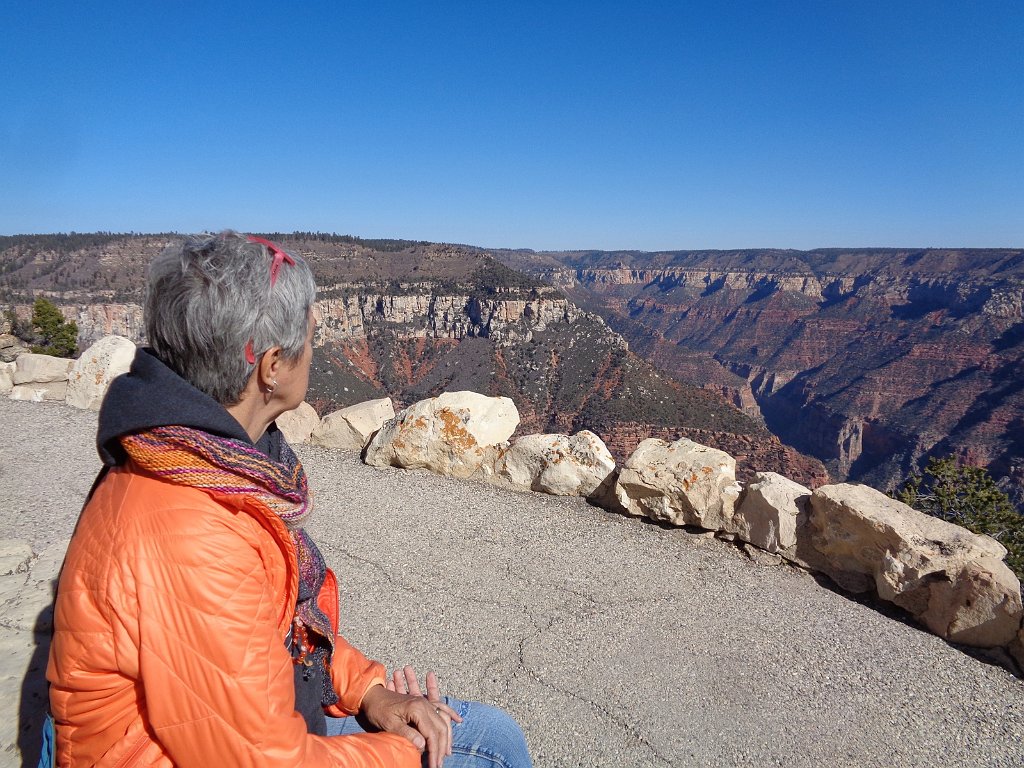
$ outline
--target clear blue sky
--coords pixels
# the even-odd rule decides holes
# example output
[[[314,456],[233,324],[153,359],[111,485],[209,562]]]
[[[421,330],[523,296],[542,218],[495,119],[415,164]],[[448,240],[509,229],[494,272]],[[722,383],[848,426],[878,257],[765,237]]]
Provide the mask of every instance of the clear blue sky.
[[[1024,4],[1018,0],[737,2],[343,2],[6,2],[0,10],[0,233],[86,231],[309,230],[466,243],[490,247],[638,249],[855,246],[1024,246]]]

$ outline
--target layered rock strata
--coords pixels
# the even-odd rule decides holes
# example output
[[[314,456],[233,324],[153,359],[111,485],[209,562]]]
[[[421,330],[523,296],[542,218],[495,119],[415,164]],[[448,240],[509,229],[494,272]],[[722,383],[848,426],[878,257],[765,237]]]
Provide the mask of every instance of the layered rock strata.
[[[988,468],[1018,500],[1024,502],[1024,446],[1019,439],[1024,393],[1016,384],[1024,373],[1024,250],[866,250],[603,253],[502,254],[504,261],[550,280],[583,307],[598,312],[640,352],[680,380],[714,389],[749,413],[760,413],[770,428],[787,443],[824,461],[833,477],[863,480],[882,488],[900,480],[927,455],[953,455]]]

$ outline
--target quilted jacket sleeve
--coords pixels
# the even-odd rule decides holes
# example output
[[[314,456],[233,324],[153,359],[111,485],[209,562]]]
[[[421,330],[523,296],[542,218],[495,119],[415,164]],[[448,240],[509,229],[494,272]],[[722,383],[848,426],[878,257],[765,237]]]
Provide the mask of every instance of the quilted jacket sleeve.
[[[122,649],[127,655],[135,652],[151,728],[172,761],[179,766],[235,765],[274,768],[281,766],[419,766],[420,753],[403,738],[387,733],[325,738],[308,735],[302,717],[295,713],[292,664],[280,634],[281,588],[273,582],[282,554],[258,524],[218,507],[220,514],[202,514],[193,509],[164,509],[158,530],[146,538],[128,570],[134,583],[133,595],[138,602],[137,626],[125,628],[125,636],[135,635]]]

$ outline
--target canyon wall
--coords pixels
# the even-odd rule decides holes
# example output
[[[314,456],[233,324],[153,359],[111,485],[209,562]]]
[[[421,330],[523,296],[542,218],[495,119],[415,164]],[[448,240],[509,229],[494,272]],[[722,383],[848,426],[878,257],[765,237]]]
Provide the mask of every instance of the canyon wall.
[[[598,433],[622,459],[634,448],[637,436],[691,437],[739,455],[738,475],[746,479],[759,470],[775,471],[814,487],[827,480],[822,464],[783,444],[764,426],[754,394],[735,385],[744,379],[718,365],[696,388],[655,370],[644,347],[635,350],[596,314],[544,280],[517,272],[496,261],[490,252],[470,247],[400,241],[370,241],[344,236],[303,233],[288,236],[268,235],[308,261],[318,282],[317,325],[309,398],[322,411],[389,394],[400,406],[448,390],[468,390],[511,397],[519,405],[525,432],[573,432],[586,428]],[[78,326],[82,346],[112,333],[143,342],[141,310],[145,264],[175,236],[100,235],[0,237],[0,299],[28,313],[33,297],[51,297]]]
[[[581,306],[597,312],[641,354],[677,379],[718,391],[743,411],[762,418],[785,442],[824,461],[833,477],[856,479],[884,488],[913,471],[925,455],[957,454],[966,461],[988,467],[1020,501],[1024,468],[1024,257],[1022,250],[958,251],[684,252],[669,254],[583,254],[505,255],[502,260],[551,281]]]

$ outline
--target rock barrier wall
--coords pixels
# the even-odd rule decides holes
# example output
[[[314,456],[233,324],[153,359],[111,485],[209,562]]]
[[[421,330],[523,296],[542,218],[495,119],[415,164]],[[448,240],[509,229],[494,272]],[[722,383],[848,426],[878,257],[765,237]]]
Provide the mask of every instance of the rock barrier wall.
[[[849,593],[872,593],[908,612],[922,627],[951,642],[984,649],[1002,649],[1001,659],[1019,675],[1024,667],[1024,629],[1020,582],[1004,561],[1006,550],[997,540],[921,513],[868,486],[846,483],[823,486],[814,491],[776,473],[759,472],[746,488],[736,481],[734,457],[685,438],[672,442],[655,438],[643,440],[620,468],[604,444],[594,433],[527,435],[508,442],[520,420],[513,401],[469,392],[448,392],[416,403],[396,414],[389,399],[370,401],[319,418],[308,403],[280,417],[277,423],[289,440],[360,452],[368,465],[426,469],[453,477],[478,480],[517,490],[580,496],[611,512],[646,517],[663,524],[696,527],[737,543],[758,563],[788,563],[825,575]],[[129,340],[110,335],[93,344],[77,361],[27,353],[10,362],[0,361],[0,395],[36,402],[61,401],[79,408],[97,409],[112,379],[128,370],[136,346]]]

